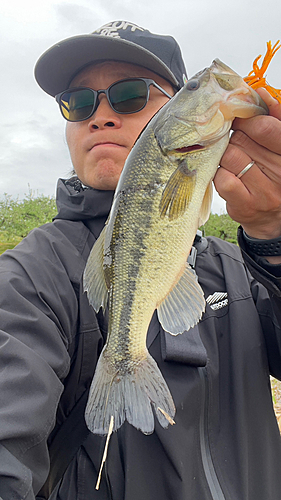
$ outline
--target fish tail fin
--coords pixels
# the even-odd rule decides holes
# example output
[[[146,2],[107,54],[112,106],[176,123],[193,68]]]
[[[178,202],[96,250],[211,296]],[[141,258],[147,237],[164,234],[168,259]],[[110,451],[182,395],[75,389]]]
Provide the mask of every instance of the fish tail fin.
[[[125,373],[116,372],[106,359],[103,351],[99,359],[91,387],[85,414],[86,423],[91,432],[101,435],[107,435],[112,415],[114,419],[114,426],[113,431],[117,430],[126,420],[136,428],[140,430],[145,434],[151,434],[154,430],[154,418],[152,407],[153,406],[157,417],[161,425],[165,428],[174,423],[175,408],[172,397],[165,381],[155,361],[148,352],[146,357],[142,359],[129,371]]]

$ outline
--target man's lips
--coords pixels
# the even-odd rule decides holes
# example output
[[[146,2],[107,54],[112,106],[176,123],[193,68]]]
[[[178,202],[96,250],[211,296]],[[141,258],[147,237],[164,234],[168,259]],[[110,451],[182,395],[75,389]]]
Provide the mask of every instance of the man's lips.
[[[126,147],[121,144],[116,143],[108,141],[109,142],[100,142],[95,144],[90,147],[90,150],[96,149],[100,147]]]

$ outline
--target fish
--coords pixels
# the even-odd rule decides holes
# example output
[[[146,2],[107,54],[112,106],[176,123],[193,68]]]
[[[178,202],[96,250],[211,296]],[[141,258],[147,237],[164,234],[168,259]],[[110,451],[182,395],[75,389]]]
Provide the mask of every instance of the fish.
[[[235,117],[245,118],[268,113],[268,109],[258,94],[245,83],[241,77],[219,59],[215,59],[212,64],[189,79],[181,90],[157,112],[139,136],[126,161],[116,189],[111,210],[105,226],[91,251],[84,271],[84,286],[89,302],[96,312],[107,307],[109,319],[107,340],[98,361],[92,382],[85,412],[86,423],[92,434],[107,435],[111,423],[111,430],[116,431],[126,421],[145,434],[150,434],[154,431],[156,418],[164,429],[175,422],[175,405],[170,391],[156,362],[149,353],[146,344],[147,331],[153,314],[156,309],[159,321],[165,331],[176,336],[196,325],[205,311],[205,298],[194,270],[186,262],[197,230],[209,217],[212,198],[212,181],[229,141],[231,125]]]

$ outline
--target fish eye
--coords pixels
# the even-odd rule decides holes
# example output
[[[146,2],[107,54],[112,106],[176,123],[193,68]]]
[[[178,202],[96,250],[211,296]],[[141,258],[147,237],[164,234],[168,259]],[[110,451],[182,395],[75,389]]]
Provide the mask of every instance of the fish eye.
[[[192,79],[187,81],[186,86],[187,90],[192,90],[190,91],[197,90],[200,86],[200,81],[197,79]]]

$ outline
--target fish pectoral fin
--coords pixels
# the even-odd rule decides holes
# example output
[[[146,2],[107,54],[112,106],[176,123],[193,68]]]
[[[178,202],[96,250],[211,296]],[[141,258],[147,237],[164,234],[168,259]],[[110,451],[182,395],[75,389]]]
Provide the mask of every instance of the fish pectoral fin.
[[[211,180],[207,187],[203,200],[199,216],[199,223],[198,225],[199,227],[205,224],[209,218],[211,210],[211,208],[213,193],[212,181]]]
[[[105,225],[99,237],[95,243],[92,249],[85,267],[83,278],[84,291],[86,291],[90,305],[91,305],[97,313],[101,307],[105,309],[107,303],[108,291],[105,278],[103,266],[105,233],[106,227]]]
[[[170,221],[177,218],[185,212],[191,200],[195,185],[196,177],[196,171],[189,171],[186,160],[182,160],[177,168],[168,181],[163,192],[159,207],[161,218],[164,218],[168,211]]]
[[[163,329],[173,335],[177,335],[186,330],[188,330],[198,323],[205,309],[205,301],[203,292],[198,282],[196,274],[187,263],[187,266],[183,274],[177,283],[165,298],[163,302],[157,308],[158,317]]]

